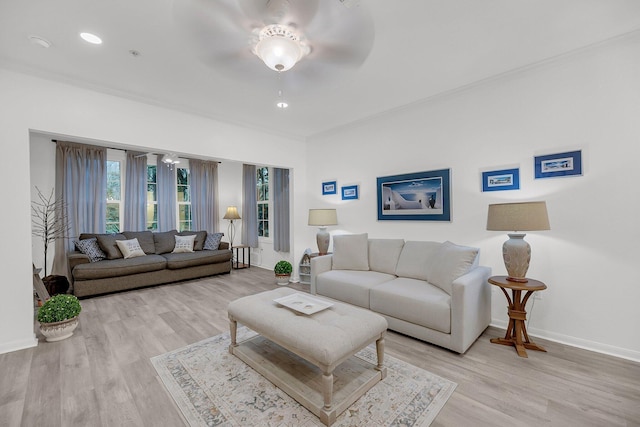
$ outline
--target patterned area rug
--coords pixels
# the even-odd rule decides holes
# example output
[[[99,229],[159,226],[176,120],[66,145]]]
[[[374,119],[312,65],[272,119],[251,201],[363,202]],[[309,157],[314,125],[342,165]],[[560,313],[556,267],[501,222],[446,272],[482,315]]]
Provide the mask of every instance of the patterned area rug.
[[[157,372],[191,427],[200,426],[323,426],[317,417],[244,363],[228,352],[229,334],[225,333],[151,359]],[[457,384],[385,354],[387,377],[375,386],[337,418],[333,426],[429,426],[453,392]],[[357,352],[356,356],[375,364],[376,358],[375,345]],[[238,343],[256,334],[241,326],[238,330]]]

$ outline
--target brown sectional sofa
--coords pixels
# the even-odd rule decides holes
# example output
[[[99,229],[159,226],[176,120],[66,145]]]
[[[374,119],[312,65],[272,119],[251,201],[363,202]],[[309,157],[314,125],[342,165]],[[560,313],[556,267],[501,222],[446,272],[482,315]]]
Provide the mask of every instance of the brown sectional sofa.
[[[218,250],[204,250],[204,243],[207,235],[206,231],[178,233],[175,229],[169,232],[153,233],[149,231],[137,232],[124,232],[120,234],[81,234],[80,240],[90,239],[95,237],[107,258],[94,262],[90,262],[90,257],[80,252],[72,252],[68,254],[69,267],[74,296],[85,297],[196,278],[230,272],[232,255],[227,242],[220,242]],[[132,258],[124,259],[115,242],[119,240],[131,239],[136,237],[146,255]],[[175,235],[189,235],[196,234],[194,252],[172,253],[175,243]]]

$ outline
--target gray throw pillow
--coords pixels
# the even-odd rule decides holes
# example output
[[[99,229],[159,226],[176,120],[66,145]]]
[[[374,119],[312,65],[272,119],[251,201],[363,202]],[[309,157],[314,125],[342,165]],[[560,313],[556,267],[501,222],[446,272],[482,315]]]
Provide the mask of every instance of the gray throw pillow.
[[[206,250],[218,250],[221,240],[224,235],[224,233],[207,233],[207,236],[204,245],[203,249]]]
[[[96,237],[87,239],[75,241],[75,246],[77,250],[84,254],[88,256],[90,262],[96,262],[102,260],[106,258],[106,254],[102,251],[99,245]]]
[[[155,246],[155,253],[160,254],[169,253],[173,251],[175,246],[175,240],[174,236],[178,233],[177,230],[173,230],[165,232],[157,232],[153,233],[154,242]]]

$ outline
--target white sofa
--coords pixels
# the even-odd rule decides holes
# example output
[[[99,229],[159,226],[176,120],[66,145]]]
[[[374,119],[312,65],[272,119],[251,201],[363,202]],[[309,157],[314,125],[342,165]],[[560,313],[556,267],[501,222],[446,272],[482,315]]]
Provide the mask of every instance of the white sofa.
[[[456,245],[450,242],[410,241],[399,239],[369,239],[367,234],[334,236],[333,254],[312,258],[310,292],[369,309],[386,317],[390,329],[463,354],[487,327],[491,318],[491,290],[487,281],[491,272],[490,268],[478,265],[479,249]]]

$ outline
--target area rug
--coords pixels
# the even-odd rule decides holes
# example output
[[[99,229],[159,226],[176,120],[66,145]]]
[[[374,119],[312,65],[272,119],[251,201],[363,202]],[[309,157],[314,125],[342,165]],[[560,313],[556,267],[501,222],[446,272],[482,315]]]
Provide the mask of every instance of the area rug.
[[[177,350],[151,358],[151,360],[162,381],[190,426],[323,426],[318,418],[243,362],[228,352],[230,338],[227,332]],[[457,384],[385,354],[387,377],[376,385],[337,418],[333,426],[429,426],[455,389]],[[374,345],[359,351],[355,356],[375,364],[377,358]],[[238,342],[252,337],[256,333],[241,326],[238,330]]]

